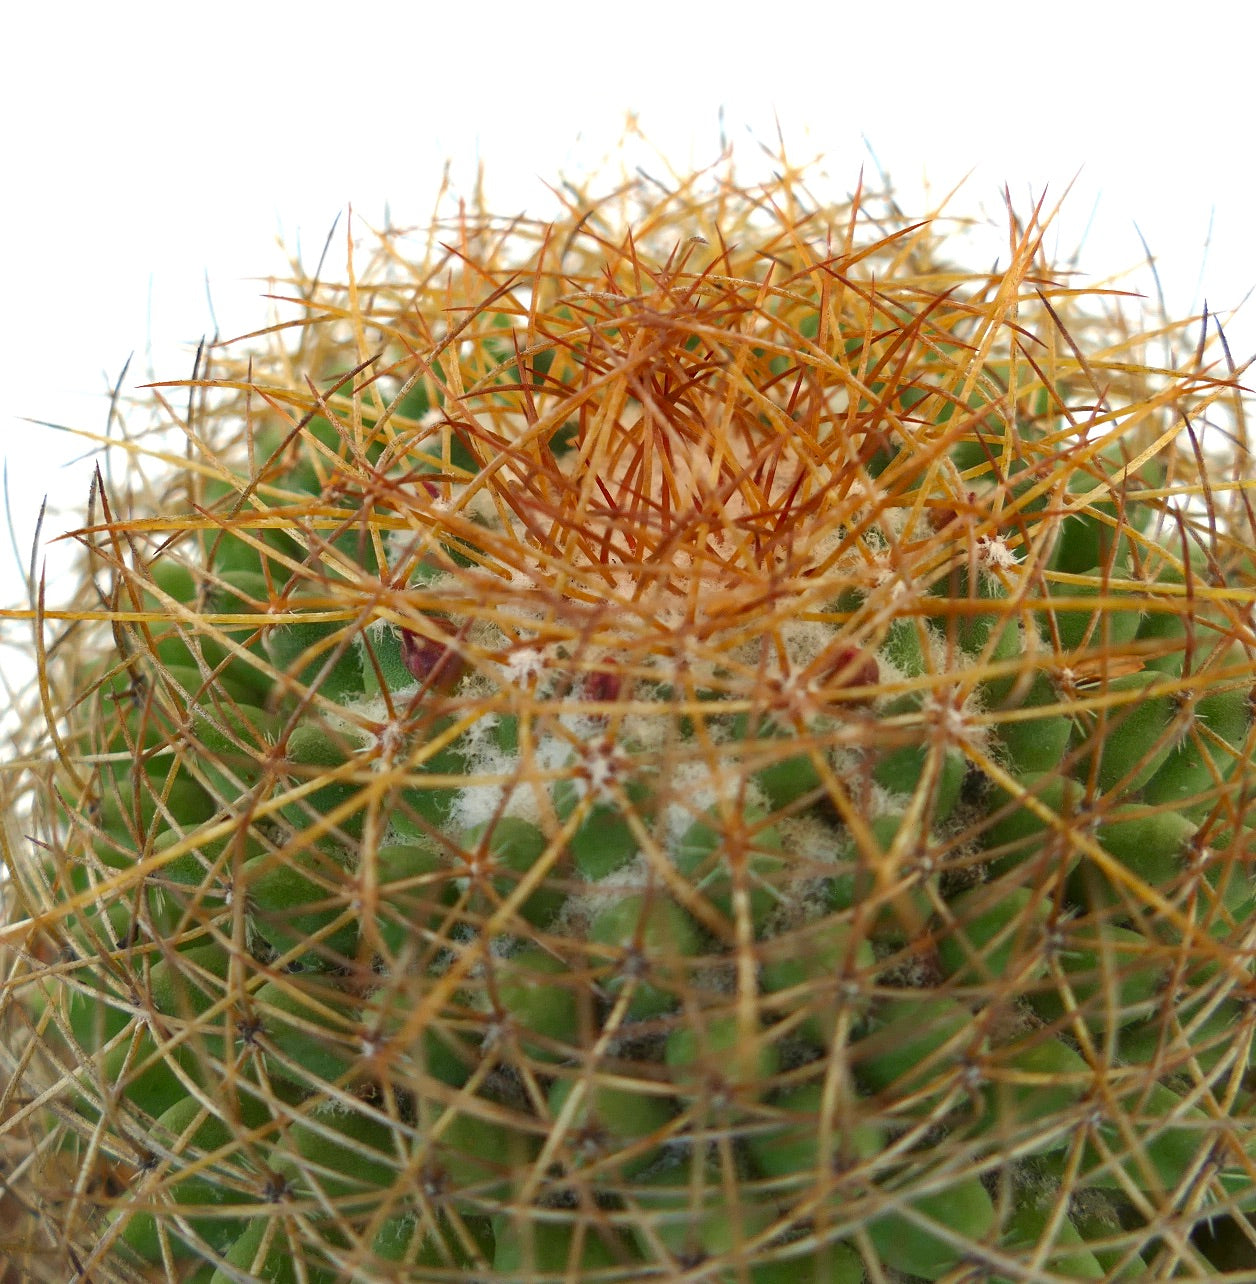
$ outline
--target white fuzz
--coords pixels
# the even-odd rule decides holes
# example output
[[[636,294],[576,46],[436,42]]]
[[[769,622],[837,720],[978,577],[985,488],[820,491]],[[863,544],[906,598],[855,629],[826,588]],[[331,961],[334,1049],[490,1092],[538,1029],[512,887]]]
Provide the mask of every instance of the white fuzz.
[[[631,770],[631,761],[610,741],[604,739],[583,745],[580,763],[580,771],[573,781],[578,798],[590,794],[597,802],[612,802],[616,796],[616,786],[626,780]]]
[[[545,671],[548,657],[548,648],[540,647],[525,647],[514,651],[503,664],[507,681],[512,686],[527,687]]]
[[[502,809],[505,795],[504,813],[537,824],[541,816],[535,788],[527,781],[517,752],[505,753],[493,745],[482,744],[468,765],[471,777],[485,777],[484,783],[471,783],[457,793],[452,809],[451,822],[455,829],[468,829],[490,822]]]
[[[874,589],[878,590],[878,599],[881,603],[894,602],[911,592],[911,587],[903,580],[899,569],[892,564],[887,554],[880,554],[868,566],[868,575]]]
[[[658,752],[663,750],[674,723],[673,718],[662,712],[647,714],[632,714],[625,716],[621,724],[623,739],[641,747],[642,752]]]
[[[801,671],[815,661],[833,641],[833,626],[817,621],[807,621],[789,620],[782,626],[781,633],[792,671]]]
[[[713,770],[704,759],[677,763],[670,773],[669,794],[672,799],[661,810],[664,841],[670,846],[677,844],[691,826],[709,812],[717,810],[721,804],[731,805],[737,796],[739,777],[735,771]],[[766,800],[757,786],[747,780],[744,796],[746,804],[751,807],[766,807]]]
[[[375,738],[375,743],[363,746],[358,752],[366,754],[374,748],[373,764],[380,770],[387,770],[392,766],[405,744],[405,731],[403,723],[399,720],[388,720],[381,728]]]
[[[478,757],[491,751],[492,747],[488,742],[500,723],[499,714],[492,712],[487,712],[480,715],[477,719],[463,734],[463,743],[469,756]]]
[[[458,689],[458,694],[469,700],[487,700],[497,694],[499,687],[484,673],[478,669],[471,669],[464,677]],[[493,718],[495,726],[496,714],[484,714],[484,718]]]
[[[648,861],[641,852],[624,865],[604,877],[586,882],[583,889],[570,895],[564,905],[562,912],[562,923],[589,922],[603,909],[617,904],[628,895],[645,889],[650,883],[652,876]]]
[[[1018,563],[1016,554],[1000,536],[982,536],[977,541],[976,553],[979,564],[986,571],[1009,570],[1016,567]]]
[[[924,701],[923,711],[948,742],[957,744],[974,743],[984,738],[987,730],[975,720],[976,698],[972,695],[961,701],[956,700],[953,693],[935,692]]]

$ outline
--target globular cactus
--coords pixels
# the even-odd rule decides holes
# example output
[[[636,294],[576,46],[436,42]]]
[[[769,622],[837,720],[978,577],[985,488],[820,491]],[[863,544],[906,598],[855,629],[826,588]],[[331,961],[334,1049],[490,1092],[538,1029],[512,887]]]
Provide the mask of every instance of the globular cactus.
[[[1242,388],[1199,328],[1134,325],[1128,298],[1079,284],[1044,258],[1042,221],[1012,222],[1007,268],[976,273],[957,267],[941,220],[907,223],[888,196],[824,207],[789,169],[760,189],[708,174],[663,193],[643,179],[542,225],[465,210],[424,239],[387,231],[341,284],[296,277],[300,314],[259,343],[211,348],[180,394],[156,393],[168,435],[128,434],[129,469],[94,489],[79,596],[62,606],[37,597],[38,690],[8,773],[2,1129],[16,1225],[8,1249],[30,1280],[678,1280],[744,1284],[1252,1277],[1256,1264],[1253,1088],[1253,522]]]

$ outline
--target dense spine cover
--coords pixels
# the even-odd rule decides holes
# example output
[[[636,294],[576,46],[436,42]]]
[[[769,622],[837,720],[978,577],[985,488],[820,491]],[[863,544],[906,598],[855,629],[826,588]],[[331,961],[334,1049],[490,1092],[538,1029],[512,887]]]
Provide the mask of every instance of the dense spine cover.
[[[28,1278],[112,1280],[791,1280],[1206,1278],[1254,1264],[1251,1092],[1253,526],[1243,404],[1233,372],[1182,326],[1141,334],[1124,298],[1078,285],[1044,260],[1041,212],[1012,228],[1008,268],[975,274],[951,265],[942,221],[908,224],[887,197],[820,206],[789,171],[761,189],[705,174],[662,194],[643,182],[540,226],[463,212],[424,243],[386,231],[342,285],[297,278],[301,314],[260,350],[212,349],[173,421],[186,435],[186,461],[157,473],[158,446],[136,433],[128,481],[95,493],[82,593],[67,610],[43,609],[39,733],[7,774],[8,802],[30,838],[9,841],[4,1129]]]

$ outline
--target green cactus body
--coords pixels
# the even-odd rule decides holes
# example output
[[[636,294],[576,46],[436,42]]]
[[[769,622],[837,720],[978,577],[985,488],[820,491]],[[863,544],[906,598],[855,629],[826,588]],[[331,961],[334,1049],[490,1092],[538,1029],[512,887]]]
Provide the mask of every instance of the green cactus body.
[[[1042,1259],[1045,1268],[1069,1280],[1106,1279],[1108,1274],[1096,1255],[1087,1249],[1083,1234],[1068,1216],[1054,1217],[1051,1207],[1036,1206],[1027,1202],[1019,1205],[1005,1227],[1006,1241],[1013,1248],[1033,1248]],[[1007,1277],[994,1276],[999,1284],[1003,1284]]]
[[[1057,285],[1022,227],[1012,270],[960,284],[935,231],[844,207],[789,223],[798,204],[782,177],[766,195],[688,185],[630,237],[627,204],[578,213],[539,240],[470,212],[421,259],[389,240],[374,280],[300,285],[311,306],[292,351],[223,355],[191,470],[82,531],[91,570],[59,624],[8,789],[1,1059],[16,1086],[0,1116],[0,1142],[21,1144],[33,1279],[344,1281],[692,1280],[733,1284],[1221,1277],[1220,1242],[1246,1241],[1256,1140],[1252,1103],[1253,569],[1243,450],[1209,476],[1168,428],[1240,393],[1196,363],[1177,375]]]

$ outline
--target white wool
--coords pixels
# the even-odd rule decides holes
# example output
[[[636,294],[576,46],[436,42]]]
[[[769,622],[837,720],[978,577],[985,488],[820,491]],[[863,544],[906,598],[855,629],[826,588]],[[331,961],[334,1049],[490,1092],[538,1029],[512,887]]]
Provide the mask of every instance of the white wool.
[[[352,715],[355,722],[364,722],[383,723],[389,720],[390,714],[387,702],[379,695],[367,696],[363,695],[346,698],[342,706],[346,714]],[[332,714],[319,715],[331,722],[348,723]],[[359,727],[356,732],[360,736],[364,734]],[[394,707],[397,702],[394,695]]]
[[[817,621],[789,620],[782,626],[781,633],[792,670],[803,670],[817,659],[833,641],[832,626]]]
[[[605,733],[605,722],[602,716],[583,712],[567,712],[560,715],[557,721],[560,726],[567,730],[576,742],[583,743],[596,739]]]
[[[923,711],[944,733],[948,740],[956,742],[981,743],[988,737],[988,729],[980,724],[976,717],[982,704],[975,692],[971,692],[958,704],[950,694],[936,691],[924,700]]]
[[[727,770],[718,767],[714,772],[706,760],[692,760],[676,764],[669,776],[669,801],[661,810],[664,841],[670,846],[677,844],[693,824],[707,814],[737,799],[740,786],[740,774],[730,765]],[[766,800],[758,786],[747,780],[742,796],[748,808],[766,808]]]
[[[386,770],[392,766],[404,748],[406,736],[404,724],[399,720],[390,720],[383,723],[373,743],[363,747],[359,752],[377,750],[375,757],[375,765],[381,770]]]
[[[451,813],[451,822],[455,829],[468,829],[487,823],[504,809],[504,813],[537,824],[541,818],[536,789],[526,778],[519,755],[515,752],[505,753],[495,745],[481,744],[469,760],[468,771],[470,775],[488,777],[483,783],[471,783],[456,794]]]
[[[826,820],[813,815],[800,814],[781,818],[775,823],[787,850],[797,855],[804,864],[813,864],[819,867],[837,864],[843,845],[843,838],[840,830]]]
[[[499,689],[484,672],[478,669],[470,669],[463,678],[458,690],[459,696],[472,700],[480,700],[487,699],[496,694]],[[497,714],[486,714],[481,716],[496,718]]]
[[[587,922],[604,909],[618,903],[627,895],[644,890],[652,880],[657,881],[644,854],[639,853],[624,865],[603,878],[589,881],[570,895],[564,905],[560,922],[564,925]]]
[[[545,772],[560,772],[565,768],[570,767],[573,761],[570,744],[564,738],[552,735],[541,735],[534,748],[534,753],[538,767]]]
[[[459,511],[461,505],[459,496],[451,491],[449,494],[441,493],[431,498],[429,502],[430,509],[434,514],[439,514]]]
[[[583,759],[588,790],[597,801],[613,801],[615,796],[615,786],[623,781],[629,769],[629,763],[625,756],[611,745],[602,742],[588,745]]]
[[[979,564],[983,570],[991,572],[998,570],[1008,570],[1019,566],[1016,554],[1000,536],[982,536],[977,541],[976,553]]]
[[[817,566],[829,563],[831,558],[836,554],[848,537],[836,524],[829,532],[815,539],[811,546],[811,554],[808,565]],[[831,574],[831,570],[825,574]]]
[[[509,686],[526,687],[529,683],[529,679],[538,678],[544,673],[548,658],[547,654],[548,648],[540,647],[525,647],[512,652],[503,665]]]
[[[666,710],[666,706],[660,705],[659,713],[626,715],[621,722],[623,740],[639,745],[644,752],[656,752],[663,749],[674,727],[674,717]]]

